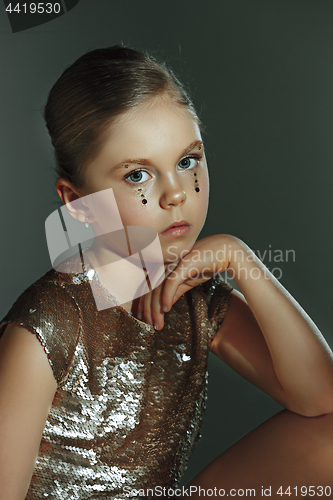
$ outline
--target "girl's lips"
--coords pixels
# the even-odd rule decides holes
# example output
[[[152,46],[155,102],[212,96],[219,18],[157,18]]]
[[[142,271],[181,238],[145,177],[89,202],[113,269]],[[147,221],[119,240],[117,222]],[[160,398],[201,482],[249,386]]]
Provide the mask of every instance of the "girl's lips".
[[[160,234],[168,237],[173,238],[181,237],[187,235],[191,228],[191,225],[185,221],[181,221],[175,223],[170,226],[164,231]]]

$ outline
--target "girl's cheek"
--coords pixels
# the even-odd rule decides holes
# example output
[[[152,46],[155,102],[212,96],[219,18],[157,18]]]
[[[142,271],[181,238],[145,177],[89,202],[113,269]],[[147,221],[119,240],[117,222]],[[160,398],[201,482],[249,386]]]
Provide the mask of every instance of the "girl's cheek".
[[[149,194],[144,191],[146,190],[142,187],[138,188],[134,188],[132,194],[128,196],[122,196],[118,204],[118,207],[122,221],[125,226],[146,225],[150,225],[146,223],[151,219],[151,211],[153,203]]]

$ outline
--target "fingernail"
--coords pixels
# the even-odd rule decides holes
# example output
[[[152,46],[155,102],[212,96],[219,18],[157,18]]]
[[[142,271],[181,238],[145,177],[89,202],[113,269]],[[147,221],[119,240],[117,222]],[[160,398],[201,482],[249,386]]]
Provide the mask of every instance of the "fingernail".
[[[140,321],[142,318],[141,312],[138,312],[137,317]]]
[[[168,309],[168,306],[166,305],[163,306],[163,310],[165,313]]]
[[[159,327],[158,323],[155,323],[154,329],[155,328],[157,331]]]

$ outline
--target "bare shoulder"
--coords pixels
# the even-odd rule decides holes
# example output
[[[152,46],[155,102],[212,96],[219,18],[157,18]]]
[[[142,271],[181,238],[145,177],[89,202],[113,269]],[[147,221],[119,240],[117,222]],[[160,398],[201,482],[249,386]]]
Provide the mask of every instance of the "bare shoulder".
[[[57,384],[45,352],[37,337],[25,328],[12,322],[6,328],[0,340],[0,485],[1,483],[0,499],[24,499],[29,486],[43,430],[53,398],[57,388]]]
[[[9,373],[11,379],[14,378],[30,379],[35,376],[36,380],[41,379],[38,385],[46,385],[54,393],[57,387],[57,384],[45,352],[40,342],[35,335],[26,328],[16,323],[10,323],[5,329],[3,334],[0,339],[0,384],[4,382],[9,383],[10,381],[6,380]],[[21,384],[27,383],[22,380]]]

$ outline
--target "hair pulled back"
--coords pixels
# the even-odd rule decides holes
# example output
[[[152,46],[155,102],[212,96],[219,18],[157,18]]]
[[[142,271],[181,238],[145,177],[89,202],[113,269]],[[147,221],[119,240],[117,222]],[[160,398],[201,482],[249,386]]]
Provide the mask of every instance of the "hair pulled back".
[[[55,150],[58,176],[67,179],[78,187],[82,185],[82,174],[85,165],[96,156],[103,143],[103,133],[111,123],[113,119],[142,102],[163,93],[169,94],[176,103],[185,106],[196,116],[193,105],[186,91],[173,72],[150,56],[132,49],[117,45],[112,47],[93,50],[83,55],[64,71],[51,90],[46,104],[44,116]]]

